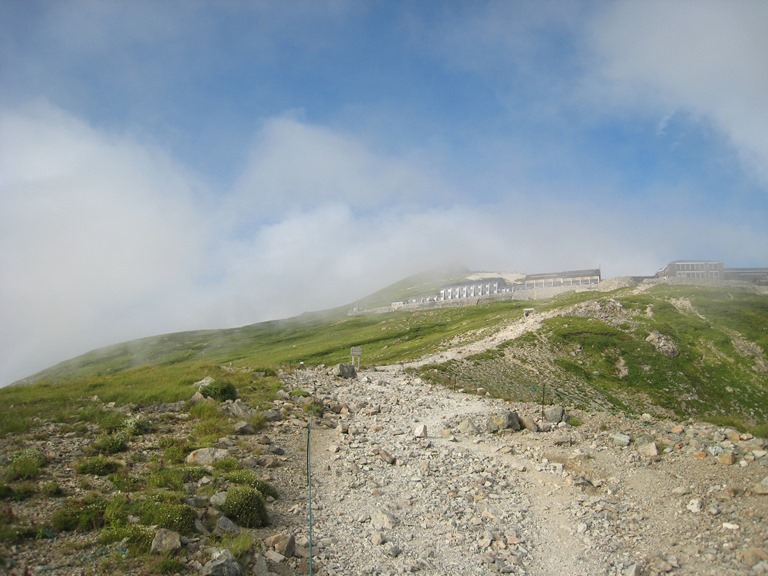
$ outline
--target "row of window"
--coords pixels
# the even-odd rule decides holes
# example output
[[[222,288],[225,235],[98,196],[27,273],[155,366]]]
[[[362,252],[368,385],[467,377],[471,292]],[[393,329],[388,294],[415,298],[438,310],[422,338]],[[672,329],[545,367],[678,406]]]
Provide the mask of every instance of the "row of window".
[[[720,263],[714,262],[702,262],[698,263],[676,263],[674,268],[678,271],[690,271],[713,270],[717,270],[721,267]]]
[[[711,271],[678,272],[676,276],[681,277],[701,279],[719,279],[720,277],[719,271],[715,270],[709,270]]]

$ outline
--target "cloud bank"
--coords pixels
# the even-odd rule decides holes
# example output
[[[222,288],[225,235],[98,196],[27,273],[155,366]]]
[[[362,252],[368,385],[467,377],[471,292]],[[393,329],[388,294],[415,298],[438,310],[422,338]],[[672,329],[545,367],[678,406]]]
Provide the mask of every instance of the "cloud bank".
[[[766,265],[768,201],[768,70],[763,61],[768,42],[761,29],[768,12],[765,2],[659,1],[574,5],[568,2],[413,5],[338,3],[231,3],[216,11],[196,2],[79,2],[53,5],[26,3],[0,5],[0,241],[0,386],[95,347],[153,334],[192,329],[230,327],[348,304],[410,274],[457,263],[475,270],[537,272],[601,266],[606,276],[651,274],[671,258],[718,258],[734,266]]]

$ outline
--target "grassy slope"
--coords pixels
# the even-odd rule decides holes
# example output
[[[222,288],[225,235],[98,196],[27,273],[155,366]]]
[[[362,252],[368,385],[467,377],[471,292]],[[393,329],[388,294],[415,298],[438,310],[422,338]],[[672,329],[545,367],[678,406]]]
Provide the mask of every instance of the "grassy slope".
[[[482,386],[501,396],[531,400],[539,399],[544,385],[548,401],[560,396],[574,402],[630,412],[648,411],[698,417],[755,429],[768,418],[768,374],[756,369],[755,346],[768,351],[768,298],[746,292],[661,286],[637,295],[623,289],[613,293],[579,293],[536,304],[537,309],[559,309],[589,300],[620,302],[625,314],[614,320],[589,317],[558,317],[546,321],[540,331],[466,361],[428,367],[422,372],[429,378],[461,387]],[[188,399],[191,384],[207,375],[230,380],[257,398],[257,386],[275,386],[273,379],[252,380],[249,374],[228,372],[221,366],[248,367],[253,370],[295,366],[300,360],[310,365],[349,362],[349,347],[362,346],[364,364],[372,365],[407,361],[443,349],[454,336],[477,337],[521,316],[527,302],[509,301],[455,309],[349,316],[340,310],[229,330],[192,332],[148,338],[95,351],[42,372],[38,384],[0,389],[0,433],[29,429],[35,416],[62,420],[96,394],[105,401],[147,403]],[[644,339],[654,329],[672,338],[681,351],[676,359],[661,355]],[[670,300],[688,298],[696,312],[675,308]],[[624,362],[628,373],[620,378],[617,365]],[[652,317],[645,315],[650,306]]]
[[[479,354],[467,361],[432,367],[426,375],[444,382],[471,387],[481,386],[500,396],[537,402],[544,394],[549,401],[560,397],[568,402],[631,413],[654,412],[680,418],[694,417],[768,434],[768,374],[764,363],[768,346],[768,298],[740,291],[660,286],[643,294],[632,294],[625,289],[609,295],[578,294],[550,303],[546,308],[555,309],[597,297],[592,303],[619,302],[623,313],[613,318],[567,315],[545,320],[542,329],[498,349]],[[654,330],[671,338],[681,353],[672,359],[658,352],[645,339]],[[688,298],[693,308],[675,307],[672,300]]]

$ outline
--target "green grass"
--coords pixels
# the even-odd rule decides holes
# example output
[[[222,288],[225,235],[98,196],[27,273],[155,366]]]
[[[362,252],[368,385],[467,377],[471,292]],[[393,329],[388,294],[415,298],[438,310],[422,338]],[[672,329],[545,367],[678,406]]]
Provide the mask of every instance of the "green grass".
[[[2,476],[9,482],[19,480],[29,480],[37,478],[41,474],[41,469],[46,463],[46,458],[42,453],[34,449],[25,449],[14,452],[10,455],[8,464],[4,468]]]
[[[585,292],[571,293],[543,302],[505,301],[455,308],[349,316],[341,310],[225,330],[198,331],[152,337],[95,351],[39,373],[37,384],[0,389],[0,434],[28,431],[38,421],[52,420],[76,427],[95,426],[105,436],[125,428],[125,416],[103,408],[104,403],[148,405],[189,399],[196,389],[192,384],[209,375],[253,408],[268,408],[282,384],[275,375],[280,369],[289,374],[303,361],[307,366],[348,362],[350,346],[363,348],[362,365],[402,363],[446,348],[457,335],[467,342],[490,334],[503,325],[522,316],[524,308],[533,307],[538,311],[559,310],[593,300],[620,302],[627,316],[619,323],[574,316],[553,318],[544,322],[542,330],[478,355],[464,363],[446,363],[425,368],[421,373],[429,380],[472,390],[481,386],[500,396],[537,400],[542,394],[549,400],[634,412],[653,405],[677,415],[713,419],[735,417],[753,427],[768,417],[768,375],[755,369],[756,357],[744,351],[743,341],[768,351],[768,298],[742,290],[660,285],[635,295],[625,288],[608,293]],[[200,447],[229,432],[227,419],[208,408],[194,406],[191,411],[195,426],[191,440]],[[681,352],[675,359],[659,355],[645,339],[653,329],[673,339]],[[414,278],[381,296],[386,299],[410,286],[417,291],[431,280]],[[700,315],[674,306],[672,299],[687,298]],[[538,352],[551,354],[555,361],[531,360]],[[619,378],[617,365],[623,362],[628,373]]]

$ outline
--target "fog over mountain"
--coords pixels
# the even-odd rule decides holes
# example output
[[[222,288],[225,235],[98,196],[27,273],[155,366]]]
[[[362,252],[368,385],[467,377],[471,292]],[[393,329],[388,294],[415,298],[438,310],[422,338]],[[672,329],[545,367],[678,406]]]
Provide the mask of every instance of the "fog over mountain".
[[[192,329],[229,327],[347,304],[413,273],[458,263],[474,271],[535,272],[601,267],[605,276],[652,274],[669,260],[680,258],[720,259],[730,266],[768,266],[768,144],[762,133],[768,124],[767,5],[763,2],[609,2],[581,5],[568,2],[481,3],[233,2],[224,3],[89,1],[54,3],[33,1],[0,4],[0,386],[95,347],[152,334]]]

